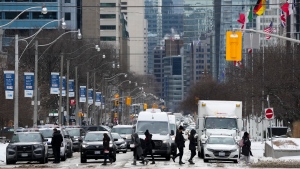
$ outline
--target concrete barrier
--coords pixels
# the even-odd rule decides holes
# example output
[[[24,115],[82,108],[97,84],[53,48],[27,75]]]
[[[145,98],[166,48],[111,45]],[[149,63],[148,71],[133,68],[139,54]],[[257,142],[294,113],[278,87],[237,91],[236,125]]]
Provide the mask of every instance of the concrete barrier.
[[[274,158],[278,158],[288,156],[300,156],[300,150],[298,149],[293,150],[291,149],[274,149]],[[272,149],[271,145],[270,145],[266,143],[265,142],[265,147],[264,156],[267,157],[272,157]]]

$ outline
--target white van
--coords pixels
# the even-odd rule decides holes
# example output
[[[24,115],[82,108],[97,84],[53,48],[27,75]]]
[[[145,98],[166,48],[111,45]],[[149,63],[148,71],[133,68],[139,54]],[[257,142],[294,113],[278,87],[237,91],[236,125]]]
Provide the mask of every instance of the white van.
[[[171,150],[171,139],[170,135],[171,135],[170,131],[169,121],[167,113],[163,112],[160,112],[159,109],[151,109],[153,110],[148,110],[140,112],[138,118],[136,126],[136,131],[141,139],[145,139],[145,135],[144,134],[146,130],[149,130],[150,134],[152,134],[152,139],[155,144],[155,146],[153,149],[153,155],[159,155],[166,158],[168,160],[170,160]],[[174,134],[174,130],[173,133],[171,134]]]
[[[176,119],[175,115],[168,115],[169,120],[170,132],[171,134],[172,129],[174,133],[175,134],[171,135],[171,150],[172,154],[176,154],[177,152],[177,147],[175,143],[175,138],[177,130]]]

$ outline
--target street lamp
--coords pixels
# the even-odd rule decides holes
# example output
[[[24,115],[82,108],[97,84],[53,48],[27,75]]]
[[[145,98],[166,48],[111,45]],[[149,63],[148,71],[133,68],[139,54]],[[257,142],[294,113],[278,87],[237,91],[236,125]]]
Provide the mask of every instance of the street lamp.
[[[15,42],[15,85],[14,83],[15,87],[14,96],[15,96],[14,103],[14,131],[15,133],[18,127],[18,114],[19,116],[18,110],[19,112],[18,105],[19,94],[18,77],[19,58],[18,49],[18,44],[19,38],[18,40],[18,35],[16,35]],[[45,14],[47,13],[47,8],[43,6],[44,7],[40,7],[41,6],[37,7],[31,7],[24,10],[19,14],[12,20],[6,24],[0,26],[0,28],[10,25],[13,22],[18,19],[20,15],[21,15],[25,12],[32,9],[37,8],[42,8],[42,13]]]

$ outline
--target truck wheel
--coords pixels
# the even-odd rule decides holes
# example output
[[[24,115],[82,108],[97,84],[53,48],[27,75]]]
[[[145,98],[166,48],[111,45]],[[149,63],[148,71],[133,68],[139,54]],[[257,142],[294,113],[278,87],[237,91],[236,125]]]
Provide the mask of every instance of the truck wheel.
[[[45,156],[40,160],[40,164],[45,164],[47,160],[46,161],[46,156]]]
[[[204,163],[208,163],[209,161],[207,159],[203,159]]]

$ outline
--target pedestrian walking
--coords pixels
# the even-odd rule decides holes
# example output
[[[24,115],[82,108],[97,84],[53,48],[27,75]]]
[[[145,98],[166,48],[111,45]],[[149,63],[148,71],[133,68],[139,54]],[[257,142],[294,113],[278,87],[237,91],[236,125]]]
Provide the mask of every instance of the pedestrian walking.
[[[245,132],[243,138],[242,136],[242,140],[243,144],[239,146],[242,146],[242,158],[241,156],[240,160],[245,160],[246,164],[249,164],[250,162],[250,155],[252,154],[251,151],[251,145],[250,136],[248,132]]]
[[[104,133],[103,136],[103,140],[104,156],[104,163],[101,165],[107,165],[107,160],[108,158],[111,164],[112,162],[112,160],[109,156],[110,152],[109,148],[110,138],[107,133]]]
[[[146,166],[148,162],[147,160],[145,161],[145,159],[143,155],[143,150],[141,146],[141,142],[139,137],[137,133],[134,133],[132,136],[132,142],[134,146],[134,159],[132,165],[136,165],[136,162],[139,156],[142,160],[142,164],[145,164],[146,161]]]
[[[172,157],[172,159],[175,163],[175,159],[179,156],[179,163],[180,165],[184,164],[186,164],[182,162],[183,150],[185,146],[185,140],[183,136],[183,128],[184,130],[183,126],[180,126],[177,133],[176,132],[175,142],[177,145],[177,149],[178,147],[179,152],[178,154]]]
[[[147,129],[145,133],[144,132],[145,136],[145,146],[144,155],[146,158],[148,154],[150,154],[152,158],[152,163],[150,164],[155,164],[154,158],[152,150],[153,150],[154,143],[152,139],[152,133],[151,135]]]
[[[190,152],[191,150],[191,155],[189,160],[187,161],[191,164],[196,164],[193,162],[193,158],[196,154],[196,141],[195,137],[196,131],[193,129],[192,129],[189,136],[188,137],[189,141],[190,139],[189,148]]]
[[[59,133],[61,132],[56,129],[58,128],[54,128],[53,130],[53,134],[51,142],[54,158],[54,162],[52,163],[60,163],[60,151],[61,143],[63,142],[63,138],[61,134]]]

